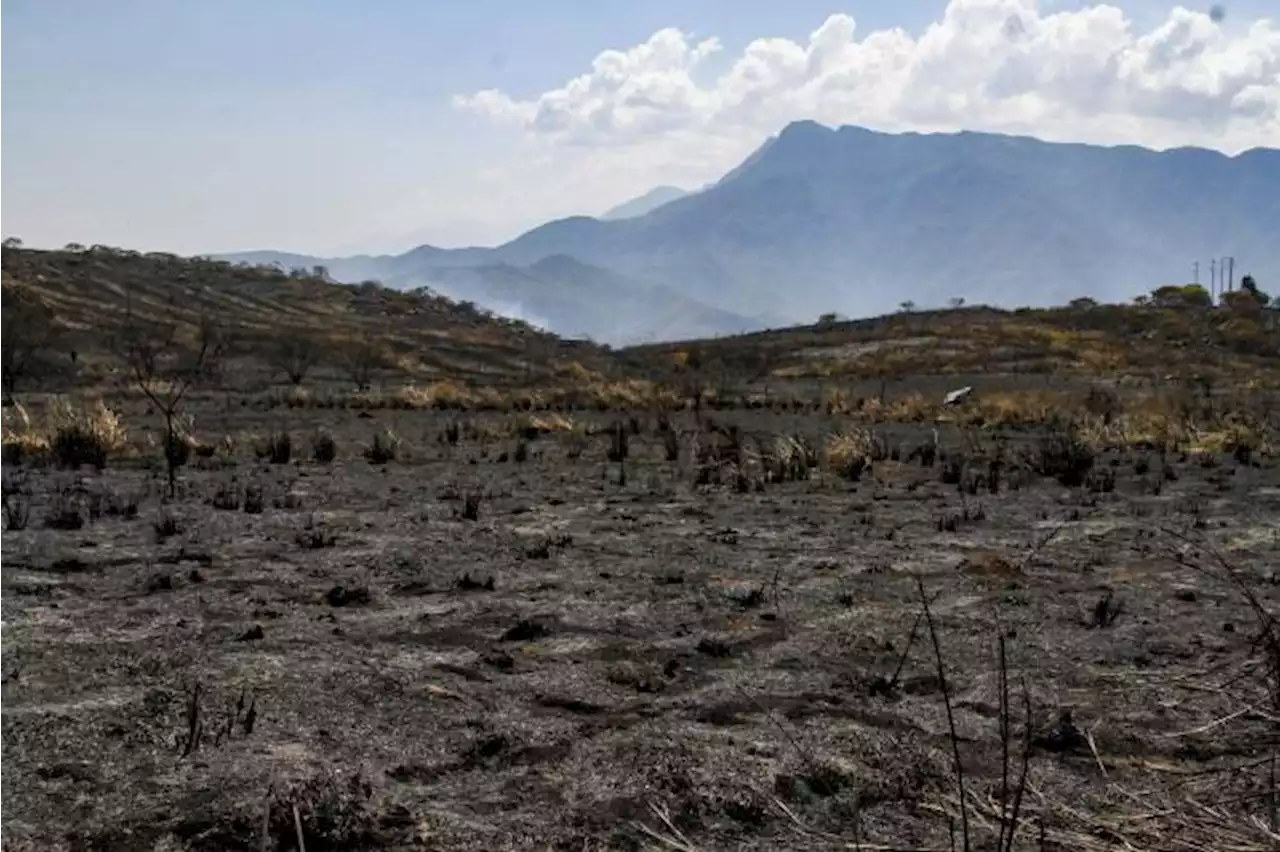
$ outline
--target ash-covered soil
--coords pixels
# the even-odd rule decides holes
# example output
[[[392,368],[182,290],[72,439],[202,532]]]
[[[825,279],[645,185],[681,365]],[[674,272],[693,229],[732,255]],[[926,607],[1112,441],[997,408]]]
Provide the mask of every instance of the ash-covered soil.
[[[13,849],[296,849],[352,849],[949,849],[968,824],[975,848],[996,848],[1005,720],[1012,789],[1030,741],[1015,848],[1173,848],[1150,838],[1184,820],[1178,839],[1205,849],[1262,819],[1274,715],[1258,617],[1247,597],[1273,606],[1280,574],[1280,470],[1273,461],[1132,451],[1097,457],[1089,482],[1071,488],[1010,462],[997,485],[944,482],[942,461],[927,467],[909,450],[932,439],[930,426],[881,429],[896,458],[879,460],[855,483],[816,468],[806,481],[766,482],[758,474],[699,485],[686,433],[673,463],[648,412],[588,417],[601,427],[620,420],[630,434],[626,463],[610,462],[607,430],[580,441],[557,432],[527,440],[476,435],[513,419],[438,413],[291,412],[295,460],[275,465],[240,447],[233,458],[192,459],[171,501],[155,466],[123,459],[102,473],[10,468],[32,505],[28,529],[3,533],[3,826]],[[823,415],[716,413],[749,435],[808,434],[816,443],[836,422]],[[198,413],[200,427],[267,432],[281,423],[263,413]],[[358,452],[384,426],[405,438],[398,460],[373,465]],[[340,457],[330,465],[310,461],[309,434],[322,423],[337,435]],[[974,456],[963,435],[941,433],[944,455]],[[958,748],[970,800],[961,816],[953,758]],[[1005,637],[1009,710],[1002,713],[999,637]],[[441,438],[450,423],[463,421],[456,446]],[[688,412],[672,418],[688,434],[696,424]]]

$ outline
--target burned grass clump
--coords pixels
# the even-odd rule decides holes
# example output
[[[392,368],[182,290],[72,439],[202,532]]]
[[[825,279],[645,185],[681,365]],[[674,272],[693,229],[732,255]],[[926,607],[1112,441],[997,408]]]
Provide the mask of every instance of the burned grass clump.
[[[982,504],[969,505],[965,503],[959,512],[948,512],[939,517],[936,522],[936,527],[939,532],[957,532],[967,525],[987,520],[987,512]]]
[[[335,438],[327,432],[318,431],[311,437],[312,460],[318,464],[330,464],[334,462],[337,456],[337,444]]]
[[[25,472],[6,465],[0,475],[0,498],[4,504],[7,524],[11,505],[16,512],[20,505],[22,513],[29,516],[32,488],[29,475]]]
[[[107,518],[116,518],[128,521],[136,519],[139,513],[140,496],[136,493],[124,493],[104,484],[88,489],[84,497],[84,504],[89,520],[94,522]]]
[[[763,468],[765,480],[769,482],[807,481],[813,469],[820,465],[820,454],[803,436],[777,436],[770,444],[759,443],[757,452]]]
[[[608,461],[616,463],[624,462],[629,457],[629,432],[621,421],[616,421],[610,428],[610,444],[607,454]]]
[[[293,445],[292,438],[289,432],[281,430],[272,434],[259,446],[254,449],[257,457],[272,464],[281,465],[287,464],[291,461],[293,454]]]
[[[244,502],[244,493],[235,479],[230,481],[219,483],[214,495],[209,502],[214,509],[222,511],[240,511]]]
[[[463,497],[463,506],[461,512],[462,519],[470,521],[478,521],[480,516],[480,508],[483,501],[483,495],[478,492],[468,492]]]
[[[185,525],[179,517],[168,511],[163,511],[153,522],[153,530],[157,542],[163,542],[184,532]]]
[[[308,852],[344,852],[351,849],[387,848],[409,843],[414,822],[405,808],[393,806],[380,809],[373,784],[362,771],[351,773],[326,772],[286,784],[271,793],[260,820],[267,826],[267,835],[274,848],[301,850]],[[261,848],[268,848],[265,837]]]
[[[331,606],[337,608],[356,605],[362,605],[370,603],[372,599],[372,595],[368,587],[362,585],[350,586],[339,584],[330,588],[325,595],[326,602]]]
[[[455,582],[455,588],[461,591],[493,591],[497,588],[495,578],[491,575],[482,580],[473,578],[470,572],[466,572],[459,577]]]
[[[258,485],[251,485],[245,488],[243,503],[243,511],[247,514],[255,515],[262,514],[265,509],[265,493],[263,488]]]
[[[173,737],[175,751],[184,759],[205,748],[218,748],[238,738],[248,738],[254,731],[259,713],[256,696],[249,696],[243,688],[234,702],[228,702],[222,707],[209,710],[210,697],[201,683],[196,681],[185,696],[184,711],[179,730]],[[148,693],[147,706],[160,717],[164,717],[167,707],[171,706],[174,696],[162,691]]]
[[[85,515],[81,496],[70,489],[64,488],[58,490],[54,495],[53,499],[44,516],[44,526],[48,529],[63,531],[74,531],[82,529],[85,524]]]
[[[942,459],[939,477],[942,484],[962,486],[966,467],[966,458],[960,454],[945,454]]]
[[[295,535],[295,541],[302,550],[316,550],[328,548],[335,546],[337,542],[337,535],[319,523],[315,517],[311,515],[303,526]]]
[[[542,619],[533,618],[531,619],[522,619],[502,634],[501,640],[508,642],[532,642],[552,635],[552,627]]]
[[[401,439],[391,430],[387,429],[376,433],[370,445],[364,449],[363,454],[370,463],[376,465],[383,465],[397,460],[401,451]]]
[[[671,421],[667,414],[664,412],[659,415],[657,422],[657,431],[663,444],[664,459],[668,462],[678,462],[680,457],[680,439],[678,431]]]
[[[1084,484],[1095,463],[1095,453],[1092,447],[1087,443],[1072,429],[1055,427],[1040,437],[1030,455],[1029,466],[1039,475],[1054,479],[1065,487],[1078,487]]]
[[[829,436],[823,448],[822,460],[826,468],[841,477],[855,483],[871,466],[876,445],[873,434],[864,429],[852,428]]]
[[[87,466],[100,470],[105,469],[111,448],[107,438],[90,424],[78,421],[68,423],[58,428],[53,437],[49,451],[59,466],[71,469]]]

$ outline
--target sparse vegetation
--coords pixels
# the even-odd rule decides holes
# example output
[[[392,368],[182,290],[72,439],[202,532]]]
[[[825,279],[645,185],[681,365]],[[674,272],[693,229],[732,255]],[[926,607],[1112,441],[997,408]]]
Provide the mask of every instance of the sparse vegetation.
[[[320,362],[323,350],[322,345],[305,331],[283,331],[274,345],[270,349],[271,364],[295,387],[302,385],[308,374],[316,364]]]
[[[1231,308],[1090,305],[1052,311],[930,311],[621,352],[524,346],[515,330],[429,296],[325,283],[313,276],[95,249],[66,254],[6,248],[6,276],[44,276],[40,300],[89,329],[69,293],[91,293],[107,333],[128,319],[112,275],[133,287],[135,312],[172,316],[189,358],[204,304],[240,336],[224,344],[225,379],[192,381],[172,419],[192,464],[169,478],[166,416],[102,340],[77,340],[81,364],[61,398],[26,380],[4,420],[5,768],[26,781],[6,803],[6,840],[19,848],[298,848],[507,848],[512,839],[567,848],[886,847],[1000,849],[1164,849],[1175,835],[1190,848],[1260,850],[1271,845],[1269,742],[1274,704],[1273,497],[1280,484],[1280,349],[1267,349],[1266,317]],[[282,387],[259,328],[286,317],[289,329],[387,342],[388,363],[362,392],[335,361],[306,373],[306,389]],[[174,305],[155,299],[152,277],[184,294]],[[173,765],[156,785],[156,755]]]
[[[312,439],[312,459],[319,464],[331,464],[337,457],[337,446],[335,438],[326,432],[317,432]]]
[[[194,322],[194,332],[190,334],[180,319],[176,294],[170,294],[165,308],[158,319],[134,311],[132,300],[127,303],[126,316],[116,341],[117,351],[128,367],[135,385],[158,410],[165,422],[163,442],[170,496],[176,495],[177,471],[187,463],[190,453],[189,437],[181,428],[180,410],[189,390],[215,376],[221,365],[225,344],[222,332],[215,320],[205,309],[199,311]]]
[[[390,430],[384,430],[375,434],[371,444],[365,449],[364,454],[366,458],[371,464],[380,465],[395,461],[399,454],[401,442],[398,436]]]

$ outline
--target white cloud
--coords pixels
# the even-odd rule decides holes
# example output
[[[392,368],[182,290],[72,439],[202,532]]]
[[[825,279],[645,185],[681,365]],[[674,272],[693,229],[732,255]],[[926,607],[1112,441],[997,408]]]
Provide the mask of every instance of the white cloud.
[[[618,177],[631,190],[656,177],[687,183],[715,176],[788,121],[809,117],[827,124],[858,124],[885,130],[983,130],[1035,135],[1047,139],[1148,145],[1159,148],[1192,144],[1234,151],[1258,145],[1280,146],[1280,26],[1262,19],[1247,27],[1177,7],[1156,28],[1139,33],[1119,8],[1104,5],[1044,14],[1034,0],[952,0],[942,17],[916,36],[895,28],[859,35],[852,16],[833,14],[802,43],[783,38],[757,38],[719,74],[710,74],[707,59],[722,49],[716,38],[697,41],[676,29],[663,29],[639,46],[600,53],[586,73],[527,101],[494,89],[454,98],[454,106],[521,128],[550,161],[568,162],[568,150],[584,185],[620,170],[648,170],[644,178]]]

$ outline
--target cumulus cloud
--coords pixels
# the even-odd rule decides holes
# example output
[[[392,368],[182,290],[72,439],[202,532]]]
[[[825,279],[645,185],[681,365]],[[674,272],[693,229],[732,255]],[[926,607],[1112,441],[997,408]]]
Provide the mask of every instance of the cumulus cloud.
[[[1129,142],[1160,148],[1192,144],[1234,151],[1259,145],[1280,146],[1280,26],[1265,19],[1243,26],[1215,20],[1208,14],[1177,7],[1156,28],[1138,32],[1122,10],[1107,4],[1053,13],[1042,12],[1034,0],[951,0],[942,17],[916,36],[897,28],[860,34],[853,16],[832,14],[803,43],[776,37],[757,38],[716,74],[708,61],[723,49],[718,39],[695,40],[677,29],[661,29],[639,46],[600,53],[587,72],[527,101],[494,89],[455,97],[455,106],[519,128],[548,152],[589,149],[596,163],[674,163],[691,173],[702,167],[724,167],[789,121],[808,117],[830,125],[857,124],[890,131],[983,130],[1035,135],[1047,139],[1112,143]]]

